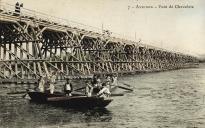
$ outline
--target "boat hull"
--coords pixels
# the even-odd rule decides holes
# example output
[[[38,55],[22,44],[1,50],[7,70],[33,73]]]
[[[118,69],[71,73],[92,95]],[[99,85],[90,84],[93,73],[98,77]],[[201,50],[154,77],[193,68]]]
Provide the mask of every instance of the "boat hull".
[[[30,95],[31,101],[40,103],[49,104],[57,106],[72,108],[103,108],[107,106],[112,100],[113,99],[106,99],[98,97],[94,97],[80,96],[66,96],[63,94],[53,94],[37,92],[28,92],[29,97]]]

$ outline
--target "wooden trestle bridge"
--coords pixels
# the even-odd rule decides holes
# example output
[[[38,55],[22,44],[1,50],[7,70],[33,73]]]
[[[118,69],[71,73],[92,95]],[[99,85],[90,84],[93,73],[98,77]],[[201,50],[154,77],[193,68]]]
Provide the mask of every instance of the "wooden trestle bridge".
[[[141,43],[115,37],[114,37],[108,33],[90,27],[49,16],[42,13],[38,13],[21,7],[21,12],[19,15],[14,11],[15,7],[8,4],[2,4],[0,10],[0,82],[21,82],[36,80],[42,75],[48,75],[53,71],[58,72],[58,79],[62,79],[65,77],[83,77],[85,78],[91,76],[96,73],[105,74],[113,73],[124,74],[140,72],[159,71],[176,69],[193,67],[198,63],[198,59],[192,56],[179,53],[172,52],[162,49],[146,45]]]

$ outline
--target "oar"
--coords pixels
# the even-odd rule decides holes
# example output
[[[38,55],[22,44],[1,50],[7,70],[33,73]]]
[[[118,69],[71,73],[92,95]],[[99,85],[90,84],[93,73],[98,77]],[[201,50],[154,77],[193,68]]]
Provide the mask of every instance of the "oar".
[[[121,83],[124,85],[131,87],[131,85],[126,83]]]
[[[117,93],[115,94],[111,93],[111,96],[124,96],[124,94],[122,93]]]
[[[133,91],[133,89],[124,87],[119,85],[116,87],[123,89],[130,91]]]
[[[83,87],[79,88],[74,90],[75,91],[77,91],[85,89],[87,87]]]
[[[9,92],[6,94],[10,95],[17,94],[23,94],[28,92],[26,91],[19,91],[15,92]]]

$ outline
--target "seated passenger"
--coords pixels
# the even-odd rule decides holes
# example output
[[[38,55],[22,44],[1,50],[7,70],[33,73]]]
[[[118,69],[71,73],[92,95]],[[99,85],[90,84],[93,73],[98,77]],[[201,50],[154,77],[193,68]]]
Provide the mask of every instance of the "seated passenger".
[[[71,92],[73,91],[73,87],[71,82],[68,78],[64,86],[64,92],[66,96],[72,96]]]
[[[104,80],[106,80],[105,83],[108,84],[109,91],[111,89],[112,83],[112,77],[113,79],[112,75],[107,75],[106,79]]]
[[[97,82],[98,75],[94,74],[91,82],[92,85],[96,84]]]
[[[97,93],[101,90],[102,86],[101,80],[99,78],[95,81],[97,82],[93,85],[93,95],[97,95]]]
[[[95,86],[101,85],[99,84],[101,83],[100,76],[95,74],[93,77],[92,81],[92,85]]]
[[[113,78],[109,75],[106,76],[106,81],[107,81],[111,82],[111,78]]]

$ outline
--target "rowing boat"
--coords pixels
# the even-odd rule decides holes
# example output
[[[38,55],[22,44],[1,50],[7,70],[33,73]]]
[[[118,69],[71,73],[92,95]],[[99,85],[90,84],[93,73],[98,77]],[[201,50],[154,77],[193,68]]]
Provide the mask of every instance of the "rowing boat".
[[[103,108],[107,106],[112,100],[113,99],[109,99],[101,97],[91,96],[93,97],[81,96],[66,96],[62,93],[54,93],[54,94],[38,92],[34,91],[33,91],[28,92],[29,97],[30,95],[31,101],[40,103],[56,105],[57,106],[59,106],[71,108]]]

